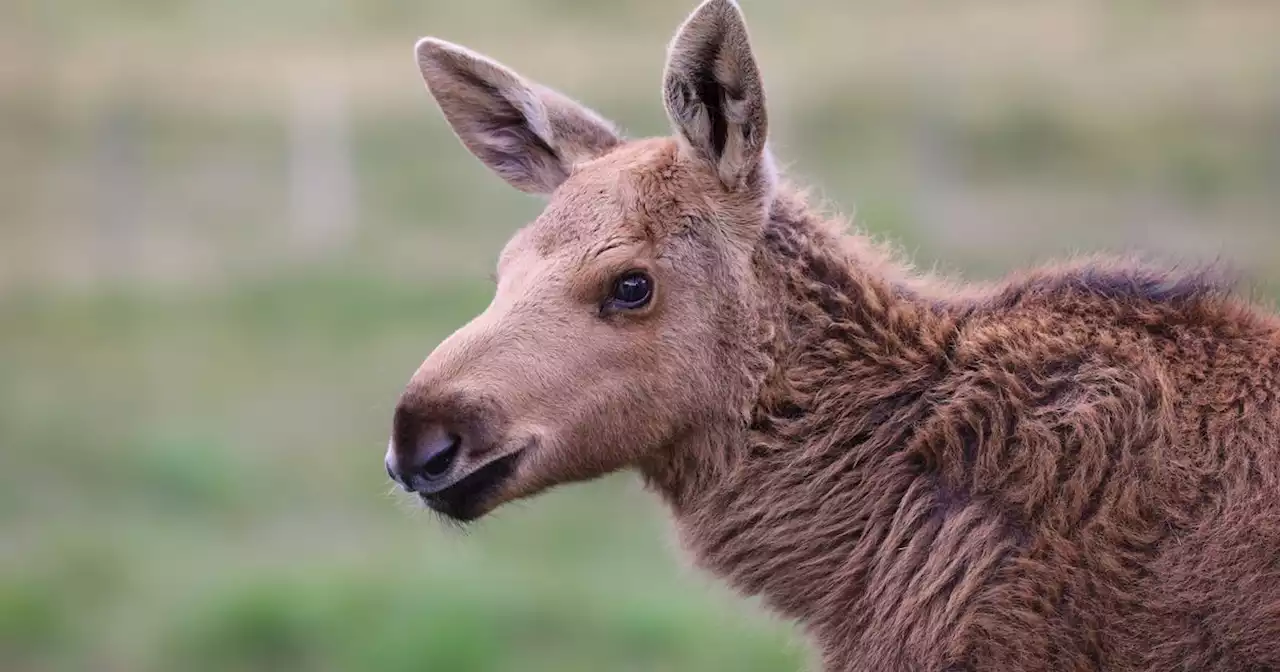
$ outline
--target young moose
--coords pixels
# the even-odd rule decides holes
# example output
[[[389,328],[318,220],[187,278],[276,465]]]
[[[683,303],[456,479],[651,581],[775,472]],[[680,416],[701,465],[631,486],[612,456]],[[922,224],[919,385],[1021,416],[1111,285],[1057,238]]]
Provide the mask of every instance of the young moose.
[[[512,186],[549,197],[543,214],[513,237],[498,262],[496,296],[485,311],[438,346],[412,378],[395,411],[386,467],[393,479],[444,515],[464,522],[555,485],[633,468],[667,505],[695,562],[805,627],[827,670],[1280,670],[1280,319],[1237,298],[1209,273],[1183,274],[1128,262],[1091,261],[1028,271],[986,288],[956,288],[919,277],[870,242],[809,208],[802,193],[781,180],[769,155],[764,92],[742,17],[732,0],[707,0],[682,26],[670,47],[662,93],[675,137],[629,141],[597,114],[479,54],[431,37],[416,46],[426,85],[464,145]]]

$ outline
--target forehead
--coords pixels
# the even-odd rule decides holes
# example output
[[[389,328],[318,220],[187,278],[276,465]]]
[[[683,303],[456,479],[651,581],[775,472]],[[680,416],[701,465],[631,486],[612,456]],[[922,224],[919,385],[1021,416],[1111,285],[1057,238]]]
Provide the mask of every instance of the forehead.
[[[682,228],[705,207],[700,189],[701,176],[680,161],[677,143],[668,137],[628,143],[604,156],[581,165],[554,193],[546,208],[536,220],[516,234],[503,253],[503,259],[530,252],[544,258],[565,251],[584,251],[592,247],[630,241],[659,241]]]

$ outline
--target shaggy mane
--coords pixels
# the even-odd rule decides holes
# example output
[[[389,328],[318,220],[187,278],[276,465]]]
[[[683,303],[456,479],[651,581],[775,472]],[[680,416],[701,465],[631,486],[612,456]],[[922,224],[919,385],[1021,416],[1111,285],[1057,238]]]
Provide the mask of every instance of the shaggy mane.
[[[1181,268],[1134,259],[1102,257],[1086,257],[1071,263],[1030,272],[1010,279],[1000,291],[989,300],[992,309],[1012,308],[1033,299],[1052,300],[1076,295],[1116,302],[1179,305],[1221,299],[1232,294],[1238,283],[1235,273],[1217,262]]]

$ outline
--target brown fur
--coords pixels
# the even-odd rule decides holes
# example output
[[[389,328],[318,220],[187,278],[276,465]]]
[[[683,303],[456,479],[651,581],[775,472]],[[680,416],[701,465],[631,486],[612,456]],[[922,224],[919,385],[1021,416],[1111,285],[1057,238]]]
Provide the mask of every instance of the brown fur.
[[[399,404],[391,456],[403,458],[436,426],[464,426],[456,479],[508,455],[516,458],[509,473],[470,502],[470,518],[555,485],[633,467],[669,506],[684,543],[697,563],[805,627],[828,670],[1280,670],[1280,319],[1238,298],[1209,272],[1184,273],[1129,261],[1096,259],[1027,271],[988,287],[955,288],[915,274],[876,245],[813,211],[801,192],[775,178],[765,145],[764,97],[738,10],[728,0],[708,0],[685,25],[673,45],[664,93],[677,138],[623,142],[596,115],[556,94],[555,105],[507,105],[540,91],[486,58],[483,71],[436,68],[434,59],[471,53],[434,39],[419,52],[427,82],[464,142],[475,151],[478,132],[508,139],[496,159],[489,143],[476,153],[511,182],[551,194],[545,214],[515,237],[501,256],[497,293],[489,309],[438,347],[415,375]],[[658,288],[651,304],[638,312],[607,313],[599,308],[615,277],[636,267],[650,272]],[[525,117],[520,110],[587,121],[588,139],[563,137],[572,124]],[[496,108],[507,116],[476,120]]]

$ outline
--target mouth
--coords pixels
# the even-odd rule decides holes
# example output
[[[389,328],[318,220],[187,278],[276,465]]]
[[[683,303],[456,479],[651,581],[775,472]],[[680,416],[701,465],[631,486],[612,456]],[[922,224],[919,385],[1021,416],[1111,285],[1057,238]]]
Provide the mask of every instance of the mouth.
[[[479,518],[488,510],[487,502],[514,473],[524,450],[518,450],[487,463],[479,468],[448,486],[432,492],[420,492],[419,497],[429,508],[453,520],[460,522],[469,522]]]

